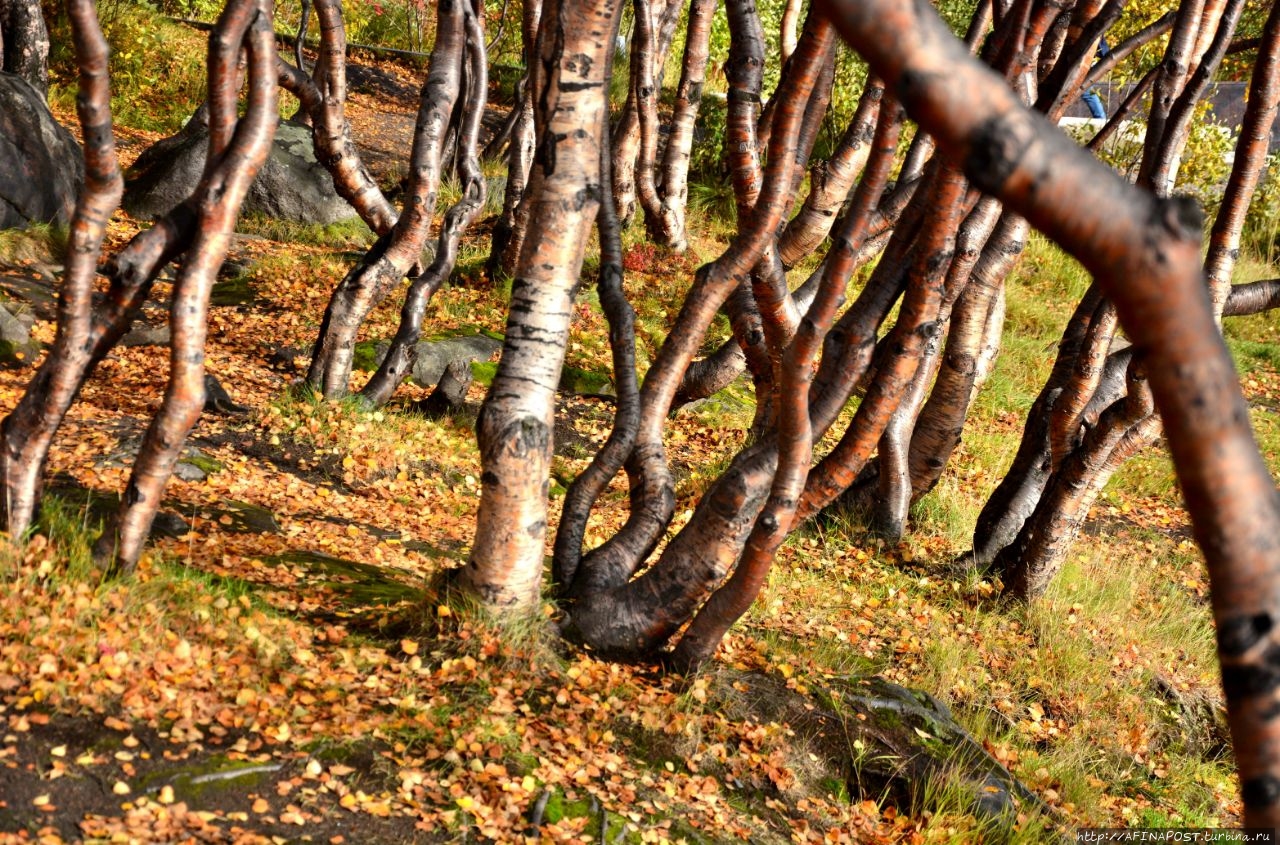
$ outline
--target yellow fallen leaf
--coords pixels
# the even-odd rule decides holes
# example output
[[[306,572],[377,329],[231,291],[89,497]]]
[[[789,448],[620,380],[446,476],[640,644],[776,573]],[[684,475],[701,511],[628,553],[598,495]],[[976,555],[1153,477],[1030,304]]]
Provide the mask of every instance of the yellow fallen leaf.
[[[123,796],[131,793],[131,788],[125,781],[116,781],[112,788],[113,794]]]

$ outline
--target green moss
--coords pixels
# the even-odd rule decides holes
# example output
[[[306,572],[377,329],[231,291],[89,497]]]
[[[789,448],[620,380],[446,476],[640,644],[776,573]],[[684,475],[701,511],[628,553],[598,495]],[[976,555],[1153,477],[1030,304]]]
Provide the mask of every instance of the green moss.
[[[199,469],[207,475],[211,475],[222,471],[226,468],[221,462],[206,455],[197,453],[182,457],[181,462],[189,464]]]
[[[378,339],[372,339],[356,343],[353,352],[353,369],[365,372],[373,372],[377,370],[379,365],[378,354],[378,346],[385,341]]]
[[[234,790],[238,793],[250,791],[265,785],[270,777],[284,765],[279,762],[262,763],[242,760],[232,760],[223,755],[215,755],[207,759],[150,773],[139,780],[138,791],[145,793],[157,793],[166,785],[172,787],[176,800],[194,803],[214,792]]]
[[[471,368],[474,380],[478,383],[486,387],[492,384],[493,378],[496,376],[497,364],[490,362],[471,362]]]

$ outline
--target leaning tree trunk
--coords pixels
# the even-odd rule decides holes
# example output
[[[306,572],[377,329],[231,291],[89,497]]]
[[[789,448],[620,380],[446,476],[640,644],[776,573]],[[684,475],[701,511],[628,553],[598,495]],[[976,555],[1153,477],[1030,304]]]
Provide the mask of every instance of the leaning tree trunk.
[[[583,557],[583,542],[592,509],[620,469],[627,465],[634,451],[640,413],[639,385],[636,367],[635,340],[635,313],[623,290],[624,273],[620,226],[611,191],[601,192],[597,222],[601,251],[597,289],[601,307],[608,323],[614,378],[617,395],[613,427],[608,438],[587,467],[574,481],[567,490],[556,534],[553,556],[553,584],[561,594],[574,583]],[[611,184],[611,151],[606,127],[600,155],[600,181],[603,186]],[[639,487],[636,494],[643,495],[646,489]],[[647,509],[643,503],[636,503],[641,511]],[[635,473],[630,472],[634,486]]]
[[[175,281],[170,310],[171,336],[170,377],[160,406],[141,443],[121,504],[95,546],[95,558],[108,569],[131,569],[137,562],[159,506],[162,492],[179,459],[184,442],[204,407],[204,351],[209,295],[228,248],[240,206],[256,174],[268,157],[278,119],[275,44],[270,5],[263,0],[235,0],[228,4],[211,39],[209,61],[210,143],[201,185],[205,195],[197,205],[196,232]],[[248,103],[244,118],[237,119],[237,60],[242,47],[248,53]]]
[[[93,286],[107,223],[119,205],[124,190],[117,158],[111,120],[107,45],[99,26],[95,8],[89,0],[73,0],[68,6],[80,75],[77,109],[85,144],[85,181],[71,222],[66,269],[59,293],[55,341],[31,386],[0,428],[4,448],[0,458],[5,480],[4,514],[7,529],[13,537],[21,537],[30,526],[38,506],[45,461],[52,438],[80,388],[91,350],[84,344],[91,331]]]
[[[1132,389],[1084,426],[1084,411],[1094,398],[1115,328],[1110,324],[1085,346],[1077,365],[1078,375],[1050,411],[1050,465],[1053,470],[1044,495],[1014,542],[995,559],[1009,595],[1024,600],[1040,595],[1059,569],[1092,504],[1116,469],[1127,459],[1155,441],[1160,429],[1146,386],[1145,360],[1138,355],[1131,364],[1125,381]],[[1166,137],[1146,151],[1156,159],[1154,164],[1141,170],[1153,191],[1172,183],[1188,134],[1192,107],[1202,94],[1229,45],[1243,5],[1242,0],[1227,0],[1225,6],[1205,12],[1203,26],[1214,28],[1207,48],[1194,50],[1193,59],[1198,65],[1176,97],[1161,127]],[[1099,307],[1104,316],[1111,307],[1109,301]],[[1098,322],[1099,327],[1114,322],[1114,317]]]
[[[538,50],[537,46],[542,10],[542,0],[524,0],[522,16],[522,38],[525,72],[513,110],[518,112],[511,134],[508,156],[508,167],[503,210],[493,229],[490,254],[485,270],[491,278],[500,276],[513,277],[528,223],[528,207],[522,203],[526,194],[535,152],[535,93],[539,88]]]
[[[321,29],[319,53],[314,74],[310,75],[303,70],[299,53],[298,66],[290,66],[281,59],[278,68],[281,86],[300,99],[300,109],[309,116],[317,160],[331,173],[337,193],[346,200],[378,236],[386,235],[396,223],[396,213],[365,166],[354,143],[345,113],[347,94],[346,71],[346,37],[339,0],[316,0],[315,6]],[[303,29],[310,9],[309,2],[304,8]]]
[[[758,463],[754,468],[731,470],[723,484],[725,506],[712,508],[710,519],[697,521],[715,541],[711,547],[699,546],[693,521],[680,535],[685,541],[669,546],[662,559],[641,578],[630,581],[670,518],[670,506],[664,514],[647,515],[655,524],[646,524],[634,511],[626,526],[598,551],[584,559],[569,594],[574,601],[570,616],[577,635],[601,649],[642,653],[665,640],[692,612],[699,600],[734,560],[733,544],[739,549],[768,488],[741,485],[745,477],[772,470]],[[662,446],[661,428],[681,378],[716,310],[732,290],[742,285],[775,234],[791,198],[795,150],[804,108],[831,45],[831,30],[812,15],[799,49],[781,84],[780,130],[774,132],[764,182],[753,211],[725,253],[713,263],[700,269],[685,303],[641,389],[641,415],[635,463],[639,472],[651,474],[644,482],[665,494],[664,503],[670,505],[672,485]],[[751,14],[749,4],[739,4],[737,14]]]
[[[1248,425],[1248,409],[1205,291],[1198,244],[1199,215],[1186,201],[1158,199],[1128,185],[1061,136],[1047,122],[1025,113],[990,73],[971,60],[932,10],[901,0],[823,0],[839,28],[890,86],[902,92],[907,108],[982,187],[1050,235],[1089,268],[1116,304],[1121,321],[1139,353],[1148,356],[1151,389],[1163,419],[1195,533],[1208,565],[1230,727],[1239,768],[1246,826],[1273,827],[1280,823],[1280,711],[1273,706],[1276,673],[1271,656],[1280,648],[1275,620],[1280,616],[1280,558],[1275,539],[1280,533],[1280,499]],[[988,95],[980,101],[971,96],[979,89]]]
[[[412,146],[407,204],[391,232],[381,237],[336,288],[326,310],[307,375],[307,382],[329,399],[347,394],[357,332],[372,309],[407,275],[418,272],[423,249],[435,209],[441,173],[442,150],[450,126],[461,87],[466,46],[467,5],[461,0],[448,0],[438,5],[437,36],[422,93]]]
[[[662,161],[661,202],[658,217],[650,233],[654,239],[681,253],[688,248],[688,239],[685,227],[688,191],[688,173],[696,120],[698,115],[709,54],[709,38],[716,0],[692,0],[689,10],[684,58],[670,125],[671,129]]]
[[[634,480],[631,511],[623,528],[585,556],[581,572],[572,586],[575,595],[585,590],[613,586],[631,575],[654,549],[675,511],[674,485],[666,461],[661,428],[674,397],[649,391],[678,387],[688,364],[684,344],[698,344],[711,318],[699,307],[693,315],[683,311],[649,372],[641,399],[642,411],[630,464]],[[755,4],[749,0],[733,0],[728,7],[731,41],[730,86],[738,95],[732,95],[725,148],[742,222],[748,220],[759,194],[760,169],[754,134],[764,48]],[[732,247],[724,257],[699,271],[694,288],[706,285],[713,293],[701,303],[711,307],[711,314],[732,295],[738,302],[727,308],[735,335],[751,359],[753,375],[767,381],[770,365],[754,303],[744,301],[750,297],[749,277],[745,274],[723,293],[720,289],[721,277],[711,278],[710,270],[737,253]],[[757,262],[771,233],[752,221],[738,240],[747,255],[754,251]],[[781,204],[767,213],[785,214],[786,195],[779,190],[774,200]],[[671,339],[679,337],[679,352],[673,355]]]
[[[428,268],[413,279],[403,305],[400,324],[378,369],[361,390],[361,395],[376,407],[385,404],[405,377],[413,361],[412,349],[419,339],[428,302],[454,269],[461,239],[480,213],[486,197],[486,182],[481,171],[477,148],[487,94],[488,78],[481,10],[467,6],[466,11],[465,91],[458,105],[462,123],[458,133],[458,174],[462,190],[460,199],[446,212],[432,262]]]
[[[482,463],[482,493],[472,554],[460,576],[461,584],[490,606],[526,610],[539,601],[547,523],[546,498],[553,444],[555,394],[566,349],[574,290],[578,284],[586,243],[599,208],[601,140],[607,119],[606,74],[621,11],[620,0],[565,3],[553,0],[545,5],[538,60],[545,71],[534,94],[540,110],[537,154],[529,191],[530,226],[516,269],[502,357],[476,424]]]
[[[210,125],[213,152],[196,192],[150,228],[142,231],[108,262],[104,272],[110,283],[104,302],[85,317],[101,234],[96,232],[117,202],[112,184],[118,181],[111,144],[105,53],[92,7],[76,1],[69,8],[83,75],[80,107],[86,139],[87,189],[81,199],[82,219],[72,227],[73,251],[60,304],[58,337],[15,408],[1,426],[7,528],[15,537],[24,533],[33,518],[40,499],[44,469],[52,439],[87,377],[132,325],[163,267],[190,249],[201,216],[215,220],[221,207],[217,191],[251,182],[254,166],[249,156],[263,140],[253,127],[271,109],[263,105],[271,85],[257,78],[251,98],[253,119],[236,124],[234,103],[221,106]],[[238,56],[245,31],[255,21],[250,44],[260,63],[264,61],[262,25],[256,8],[242,3],[226,14],[211,37],[211,76],[216,75],[233,99],[239,79]],[[233,141],[240,157],[229,162],[223,153]]]
[[[830,231],[853,185],[868,158],[884,90],[878,80],[868,79],[854,115],[831,156],[811,170],[809,191],[799,212],[788,222],[779,242],[779,255],[784,266],[790,268],[816,249]]]

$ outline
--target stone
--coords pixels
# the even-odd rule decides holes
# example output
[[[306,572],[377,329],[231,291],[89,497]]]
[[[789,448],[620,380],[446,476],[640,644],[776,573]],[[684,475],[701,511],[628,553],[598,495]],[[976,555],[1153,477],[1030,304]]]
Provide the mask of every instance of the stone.
[[[431,419],[438,419],[455,411],[464,405],[468,388],[474,379],[468,360],[456,358],[447,365],[438,383],[430,395],[425,399],[415,403],[415,409]]]
[[[41,344],[30,337],[29,326],[3,306],[0,306],[0,364],[17,367],[29,365],[39,356]]]
[[[171,338],[170,329],[167,323],[153,326],[137,322],[121,339],[120,344],[125,347],[150,346],[167,346]]]
[[[330,224],[356,216],[355,210],[337,194],[328,171],[316,161],[310,128],[283,120],[279,125],[270,155],[251,187],[243,207],[243,211],[310,224]],[[163,216],[192,194],[202,176],[208,144],[207,126],[189,126],[176,136],[159,142],[140,157],[129,175],[124,200],[124,208],[135,216],[154,219]]]
[[[66,225],[70,221],[84,176],[84,165],[81,151],[73,136],[55,121],[43,97],[23,77],[0,71],[0,229],[21,227],[33,222]]]
[[[472,362],[486,360],[495,352],[502,348],[502,341],[485,335],[455,337],[436,341],[421,341],[415,346],[412,376],[414,383],[424,387],[432,387],[438,384],[448,365],[455,361]]]
[[[731,719],[748,715],[759,720],[788,722],[816,760],[824,763],[830,772],[852,776],[848,785],[850,794],[889,796],[893,802],[928,809],[931,785],[946,784],[968,798],[970,811],[987,818],[1014,818],[1018,812],[1034,812],[1051,819],[1055,812],[1021,782],[958,723],[945,704],[927,692],[905,688],[877,676],[832,678],[811,696],[797,692],[776,676],[755,671],[720,669],[715,681],[716,694],[745,702],[745,714],[730,705]]]

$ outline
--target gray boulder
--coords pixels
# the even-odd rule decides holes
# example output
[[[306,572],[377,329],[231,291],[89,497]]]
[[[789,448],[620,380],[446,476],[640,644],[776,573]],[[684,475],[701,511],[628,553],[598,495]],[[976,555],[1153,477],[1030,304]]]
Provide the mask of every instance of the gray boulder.
[[[270,155],[251,187],[243,209],[272,217],[306,223],[329,224],[355,216],[355,210],[336,193],[331,176],[315,157],[310,128],[283,120],[279,125]],[[169,212],[193,192],[203,172],[208,144],[207,126],[194,122],[177,135],[159,142],[141,156],[129,174],[123,205],[133,215],[145,218],[157,218]]]
[[[993,819],[1014,819],[1019,812],[1033,812],[1045,819],[1055,819],[1055,811],[1024,785],[957,722],[946,705],[927,692],[905,688],[877,676],[830,679],[827,686],[809,695],[798,693],[776,675],[724,668],[717,670],[712,690],[733,719],[748,715],[760,721],[788,722],[815,762],[830,775],[847,778],[848,794],[886,797],[899,805],[930,809],[934,787],[946,784],[978,816]]]
[[[443,340],[419,342],[415,348],[412,376],[414,382],[420,386],[429,387],[435,386],[440,380],[449,364],[455,361],[473,362],[486,360],[495,352],[502,348],[502,341],[483,335],[451,337]]]
[[[4,306],[0,304],[0,364],[8,366],[25,366],[34,363],[41,350],[41,345],[30,337],[29,325]]]
[[[84,166],[81,151],[72,135],[55,121],[43,97],[23,77],[0,71],[0,229],[21,227],[33,222],[69,223],[77,196],[84,179]]]

